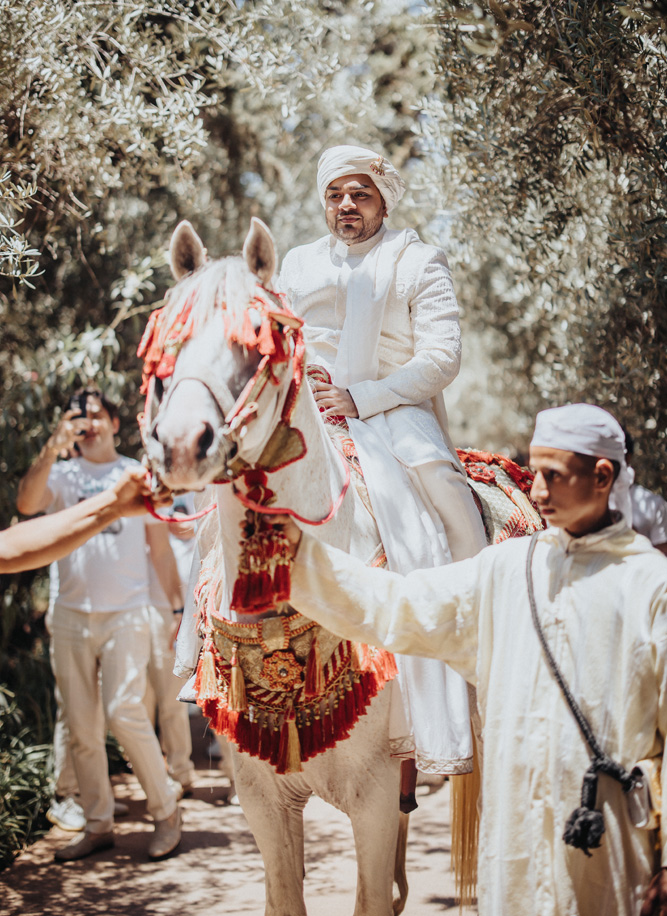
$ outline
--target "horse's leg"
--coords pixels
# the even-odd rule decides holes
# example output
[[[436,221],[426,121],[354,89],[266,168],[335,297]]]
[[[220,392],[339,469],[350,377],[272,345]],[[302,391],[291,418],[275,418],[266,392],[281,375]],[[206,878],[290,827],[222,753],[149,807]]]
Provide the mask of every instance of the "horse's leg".
[[[357,892],[354,916],[389,916],[393,913],[392,892],[399,824],[399,812],[397,792],[399,778],[398,763],[387,758],[387,769],[391,768],[394,774],[375,771],[372,778],[366,780],[357,801],[348,810],[355,839],[358,870]]]
[[[268,763],[238,753],[234,747],[235,784],[240,803],[263,859],[265,874],[266,900],[265,916],[307,916],[303,893],[304,857],[303,810],[311,792],[297,776],[278,776]]]

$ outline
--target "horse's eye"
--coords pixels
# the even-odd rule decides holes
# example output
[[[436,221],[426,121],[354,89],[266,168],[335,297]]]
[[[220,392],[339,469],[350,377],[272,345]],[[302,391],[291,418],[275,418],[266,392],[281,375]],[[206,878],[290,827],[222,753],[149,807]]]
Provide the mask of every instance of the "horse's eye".
[[[155,399],[159,402],[161,401],[165,391],[163,380],[155,376],[154,391],[154,395]]]

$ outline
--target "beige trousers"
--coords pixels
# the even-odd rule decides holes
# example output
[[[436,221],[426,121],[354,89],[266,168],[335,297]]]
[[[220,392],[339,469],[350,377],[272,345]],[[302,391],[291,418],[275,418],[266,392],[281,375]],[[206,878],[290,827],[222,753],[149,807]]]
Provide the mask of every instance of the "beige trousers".
[[[104,740],[105,723],[123,747],[146,795],[148,811],[155,820],[165,819],[175,811],[177,801],[175,785],[169,780],[159,744],[143,704],[150,647],[148,614],[146,608],[114,612],[84,612],[72,610],[56,604],[53,615],[53,655],[54,671],[70,733],[70,746],[88,832],[103,833],[112,830],[114,801],[108,777],[107,760]]]
[[[174,651],[171,641],[175,618],[171,608],[159,609],[150,605],[148,609],[150,630],[151,650],[147,673],[147,686],[144,703],[153,726],[157,722],[160,743],[166,757],[169,774],[185,787],[192,782],[194,775],[194,766],[191,760],[192,747],[190,725],[187,704],[178,701],[177,696],[183,686],[183,680],[173,675],[174,661]]]

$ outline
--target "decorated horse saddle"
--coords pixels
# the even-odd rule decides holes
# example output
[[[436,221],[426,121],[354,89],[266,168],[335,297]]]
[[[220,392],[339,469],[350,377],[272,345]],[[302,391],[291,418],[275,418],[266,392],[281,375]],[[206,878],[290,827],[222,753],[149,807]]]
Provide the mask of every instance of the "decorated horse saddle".
[[[302,763],[326,750],[347,737],[374,697],[398,673],[392,653],[340,639],[288,606],[289,580],[283,582],[284,554],[259,542],[265,533],[248,509],[232,606],[265,610],[269,593],[277,614],[248,624],[231,621],[220,615],[221,564],[215,550],[204,561],[195,595],[204,643],[197,670],[196,689],[199,704],[215,732],[226,735],[241,750],[270,763],[279,774],[301,771]],[[457,450],[491,544],[543,528],[543,522],[529,498],[532,475],[504,456],[479,451]],[[346,461],[353,485],[371,514],[372,509],[356,449],[344,416],[327,419],[327,428],[337,450]],[[252,498],[265,502],[271,499],[265,475],[260,469],[250,481],[254,489]],[[308,367],[309,381],[330,380],[324,368]],[[386,566],[386,557],[379,543],[368,565]]]

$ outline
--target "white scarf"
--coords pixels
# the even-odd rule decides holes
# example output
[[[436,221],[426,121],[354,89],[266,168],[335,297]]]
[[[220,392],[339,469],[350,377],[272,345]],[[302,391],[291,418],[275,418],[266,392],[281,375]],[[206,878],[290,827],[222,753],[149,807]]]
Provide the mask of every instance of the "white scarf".
[[[356,447],[390,570],[404,574],[418,568],[427,568],[453,562],[442,522],[412,483],[404,466],[391,451],[392,438],[385,414],[381,413],[363,420],[348,418],[350,433]],[[345,295],[345,317],[334,369],[334,385],[344,388],[360,381],[377,379],[379,368],[379,343],[386,303],[395,274],[395,265],[408,246],[420,238],[414,230],[407,229],[400,232],[385,231],[380,240],[353,269],[343,261],[337,295]],[[405,714],[420,734],[428,733],[428,724],[435,708],[439,709],[439,760],[464,760],[472,756],[472,741],[469,726],[469,707],[467,686],[463,678],[443,663],[436,660],[396,656],[401,679],[410,693],[420,683],[422,699],[417,706],[409,702]],[[398,712],[398,724],[391,726],[394,732],[400,731],[402,715]]]

